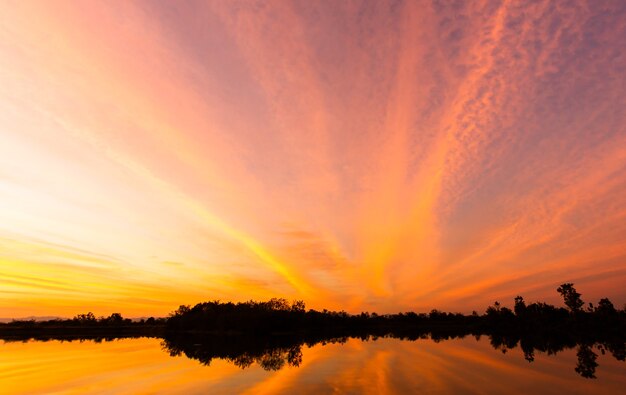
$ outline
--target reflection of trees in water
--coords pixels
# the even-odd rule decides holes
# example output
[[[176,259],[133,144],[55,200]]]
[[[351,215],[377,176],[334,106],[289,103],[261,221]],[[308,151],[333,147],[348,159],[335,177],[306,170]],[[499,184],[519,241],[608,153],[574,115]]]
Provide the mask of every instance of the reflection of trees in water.
[[[312,346],[317,344],[338,343],[345,343],[348,338],[358,338],[365,341],[381,338],[394,338],[407,341],[415,341],[421,339],[428,339],[437,342],[458,338],[463,338],[472,333],[447,330],[442,332],[400,332],[378,333],[374,335],[363,334],[343,335],[338,337],[305,335],[301,336],[270,336],[266,337],[202,335],[171,338],[166,337],[162,343],[163,349],[173,356],[183,355],[209,366],[214,358],[226,360],[241,368],[247,368],[255,363],[265,370],[275,371],[287,366],[299,367],[302,362],[302,345]],[[626,361],[626,340],[623,336],[609,339],[593,338],[581,339],[563,334],[553,334],[526,336],[518,334],[488,334],[490,345],[495,349],[505,353],[519,346],[528,362],[534,362],[536,351],[549,355],[555,355],[564,350],[577,348],[577,364],[574,370],[584,378],[596,378],[597,359],[598,355],[594,349],[605,355],[607,352],[620,361]],[[479,341],[482,334],[473,334]]]
[[[288,349],[279,348],[267,350],[266,352],[259,356],[250,355],[246,353],[235,357],[230,360],[233,364],[243,369],[249,367],[255,362],[265,370],[272,371],[278,371],[286,365],[296,367],[300,366],[302,359],[302,355],[301,346],[295,345]]]
[[[588,345],[580,345],[577,353],[578,363],[574,370],[583,377],[588,378],[596,378],[595,373],[596,368],[598,364],[596,360],[598,356],[594,351],[593,353],[592,347]]]
[[[49,335],[39,336],[33,336],[29,335],[21,336],[8,336],[6,337],[0,336],[0,340],[6,343],[15,343],[13,342],[26,343],[31,341],[42,342],[46,342],[57,341],[62,343],[66,342],[70,343],[75,342],[83,343],[84,342],[103,343],[115,341],[121,339],[159,338],[158,336],[144,335],[111,335],[105,336],[93,335],[84,335],[68,334],[61,336],[53,336]]]
[[[230,362],[243,369],[248,367],[255,363],[262,367],[264,370],[273,371],[279,370],[286,365],[297,367],[302,363],[302,352],[300,346],[294,346],[288,349],[277,348],[275,349],[270,349],[260,355],[251,355],[247,353],[227,359]],[[211,363],[208,359],[206,363],[207,364]]]
[[[184,355],[189,358],[198,360],[205,365],[209,366],[214,358],[225,360],[243,369],[255,364],[261,366],[264,370],[275,371],[279,370],[286,366],[298,367],[302,362],[302,347],[305,343],[304,339],[291,336],[281,337],[267,337],[259,338],[247,336],[216,336],[212,337],[192,336],[193,337],[165,338],[161,344],[162,348],[172,356]]]
[[[375,340],[380,336],[412,341],[429,338],[435,343],[472,334],[478,341],[482,335],[488,336],[491,347],[505,353],[519,345],[527,362],[534,362],[536,351],[552,355],[564,350],[578,347],[576,372],[587,378],[595,378],[595,371],[598,366],[595,349],[604,354],[608,351],[616,360],[625,361],[626,309],[618,310],[608,298],[601,299],[595,308],[591,302],[587,308],[572,283],[564,283],[557,289],[568,309],[541,302],[526,304],[522,296],[515,297],[513,311],[496,301],[482,316],[475,312],[469,315],[432,310],[429,314],[411,312],[381,315],[365,312],[354,315],[345,312],[306,310],[304,302],[298,301],[291,303],[284,299],[274,299],[264,302],[249,301],[237,303],[216,301],[199,303],[194,306],[181,306],[167,318],[151,318],[134,322],[115,313],[108,317],[96,318],[93,313],[81,314],[70,320],[30,321],[14,321],[0,325],[0,338],[16,339],[81,339],[85,337],[94,339],[139,336],[164,337],[163,348],[172,355],[184,355],[208,365],[215,358],[227,360],[244,369],[255,363],[267,370],[278,370],[285,366],[299,366],[302,361],[301,346],[332,342],[345,342],[347,338],[359,338],[363,340]]]
[[[524,355],[525,359],[530,362],[534,362],[535,350],[550,355],[554,355],[564,350],[577,348],[577,364],[574,370],[583,377],[588,378],[596,378],[595,373],[597,367],[599,366],[597,362],[598,354],[594,352],[594,348],[604,355],[608,352],[618,361],[626,361],[626,341],[623,336],[619,336],[607,339],[596,339],[592,338],[580,339],[562,333],[543,336],[525,337],[518,337],[510,335],[505,336],[501,335],[490,335],[490,342],[493,348],[504,351],[516,348],[518,343]]]
[[[184,355],[188,358],[197,360],[208,367],[213,359],[223,359],[243,369],[255,364],[268,371],[278,371],[286,366],[299,367],[303,361],[302,346],[308,346],[344,343],[350,338],[359,339],[363,341],[375,341],[380,338],[392,338],[405,341],[430,340],[437,343],[453,339],[461,339],[469,335],[480,341],[486,334],[449,329],[427,332],[410,330],[385,332],[381,331],[371,334],[365,332],[336,335],[327,334],[315,335],[252,336],[234,335],[187,335],[174,337],[166,336],[161,343],[162,349],[172,356]],[[598,353],[604,355],[609,354],[618,361],[626,361],[626,336],[613,334],[610,338],[586,334],[583,338],[566,333],[555,333],[524,335],[517,333],[494,333],[486,335],[493,349],[506,353],[519,347],[528,363],[534,361],[536,351],[550,356],[566,350],[576,349],[577,363],[574,369],[583,378],[596,378]],[[58,338],[48,336],[35,339],[43,342],[55,340],[70,342],[79,341],[107,342],[117,340],[121,337],[74,336]],[[3,338],[3,342],[26,342],[33,338],[14,338]],[[146,336],[125,336],[122,338],[138,338]]]

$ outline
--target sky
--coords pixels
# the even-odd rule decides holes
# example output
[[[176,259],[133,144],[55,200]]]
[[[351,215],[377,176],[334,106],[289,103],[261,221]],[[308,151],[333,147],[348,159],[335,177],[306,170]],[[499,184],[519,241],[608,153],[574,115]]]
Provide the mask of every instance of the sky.
[[[515,295],[558,304],[557,285],[572,281],[588,303],[607,296],[620,308],[626,301],[626,3],[622,1],[531,2],[465,1],[358,2],[354,1],[162,1],[0,1],[0,317],[121,313],[126,316],[166,315],[180,305],[210,300],[239,301],[277,297],[305,300],[307,307],[381,312],[446,310],[464,312],[481,311],[496,300],[510,306]]]

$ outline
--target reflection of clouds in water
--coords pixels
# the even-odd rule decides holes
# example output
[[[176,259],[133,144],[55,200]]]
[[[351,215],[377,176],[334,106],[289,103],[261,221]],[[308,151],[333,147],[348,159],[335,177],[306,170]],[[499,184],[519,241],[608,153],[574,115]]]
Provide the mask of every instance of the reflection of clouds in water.
[[[174,338],[166,338],[162,343],[163,350],[174,356],[184,355],[191,359],[195,359],[208,366],[215,359],[225,360],[243,369],[256,364],[265,370],[276,371],[284,367],[299,367],[303,361],[302,346],[312,347],[349,344],[353,346],[360,341],[363,349],[377,350],[379,341],[384,344],[401,338],[401,343],[397,344],[399,350],[410,349],[413,342],[420,344],[436,344],[454,340],[468,342],[465,338],[468,333],[450,331],[445,333],[429,335],[425,333],[408,334],[404,332],[400,334],[367,335],[352,337],[281,336],[277,337],[215,336],[189,336]],[[587,343],[581,343],[565,334],[558,334],[548,337],[535,336],[531,337],[516,335],[491,335],[482,337],[482,343],[488,342],[494,350],[500,351],[503,355],[512,350],[520,350],[526,362],[534,362],[537,354],[555,355],[561,352],[576,349],[577,362],[575,371],[585,378],[596,378],[597,356],[594,349],[604,354],[608,352],[615,360],[624,361],[626,353],[626,341],[622,338],[595,343],[587,338]],[[371,369],[379,377],[387,373],[387,362],[374,363],[379,359],[396,358],[391,352],[369,354],[362,360],[374,366],[381,366],[380,370]],[[365,369],[361,362],[353,361],[342,374],[357,380],[357,373]],[[474,335],[476,341],[480,341],[481,335]]]
[[[94,390],[119,393],[162,392],[167,393],[244,393],[327,393],[332,392],[385,394],[390,393],[425,392],[434,394],[487,392],[492,393],[619,393],[626,383],[625,364],[599,352],[597,346],[570,346],[555,355],[547,355],[555,348],[540,349],[534,354],[535,361],[529,364],[518,346],[505,354],[493,350],[493,346],[502,347],[496,340],[492,346],[485,335],[478,341],[471,337],[434,341],[426,339],[409,341],[387,338],[365,341],[359,339],[295,346],[284,340],[281,346],[264,353],[262,341],[246,355],[231,351],[230,357],[222,353],[205,365],[185,357],[172,357],[161,349],[159,339],[121,339],[105,342],[11,342],[0,345],[3,357],[0,361],[3,374],[3,389],[19,394],[64,391],[89,392]],[[184,353],[203,358],[220,352],[203,349],[199,343],[191,343]],[[229,341],[214,341],[215,346],[228,351],[228,345],[243,350],[233,338]],[[593,373],[594,363],[601,365],[595,372],[598,380],[584,380],[576,371]],[[623,345],[608,352],[624,356]]]

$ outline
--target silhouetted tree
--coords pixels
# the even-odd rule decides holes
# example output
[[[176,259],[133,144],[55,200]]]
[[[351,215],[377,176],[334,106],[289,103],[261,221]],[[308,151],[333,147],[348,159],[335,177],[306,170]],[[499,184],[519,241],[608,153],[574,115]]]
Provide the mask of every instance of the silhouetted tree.
[[[599,302],[597,307],[595,310],[595,312],[600,314],[604,316],[615,316],[617,315],[617,311],[614,306],[612,302],[607,298],[602,298]]]
[[[117,313],[113,313],[105,320],[114,325],[120,325],[124,323],[124,319],[121,314]]]
[[[577,292],[572,283],[565,283],[556,289],[561,294],[564,300],[565,305],[569,308],[571,312],[575,313],[580,311],[584,303],[581,298],[581,294]]]
[[[96,323],[97,320],[95,316],[92,312],[89,312],[85,314],[79,314],[74,317],[74,320],[81,324],[92,324]]]
[[[292,303],[291,310],[295,312],[305,312],[306,309],[305,302],[301,300],[297,300]]]

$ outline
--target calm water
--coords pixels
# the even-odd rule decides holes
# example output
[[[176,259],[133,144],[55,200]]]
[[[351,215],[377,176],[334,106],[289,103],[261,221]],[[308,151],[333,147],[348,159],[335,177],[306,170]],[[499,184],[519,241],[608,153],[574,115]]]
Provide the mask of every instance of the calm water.
[[[578,359],[576,349],[565,350],[554,356],[536,352],[534,362],[528,363],[519,347],[503,353],[491,347],[487,339],[466,338],[436,342],[429,340],[406,341],[388,338],[366,341],[351,338],[342,344],[318,344],[311,347],[302,346],[300,354],[290,356],[299,366],[284,361],[285,353],[268,354],[262,358],[238,359],[237,364],[247,366],[244,370],[231,361],[213,358],[208,366],[184,355],[170,356],[171,352],[163,349],[162,340],[150,338],[122,339],[102,342],[86,341],[8,342],[0,343],[0,394],[80,394],[84,393],[121,394],[179,393],[184,394],[227,393],[273,394],[278,393],[354,393],[377,394],[395,393],[456,394],[624,394],[626,390],[626,364],[596,349],[598,366],[595,379],[582,378],[575,370]]]

